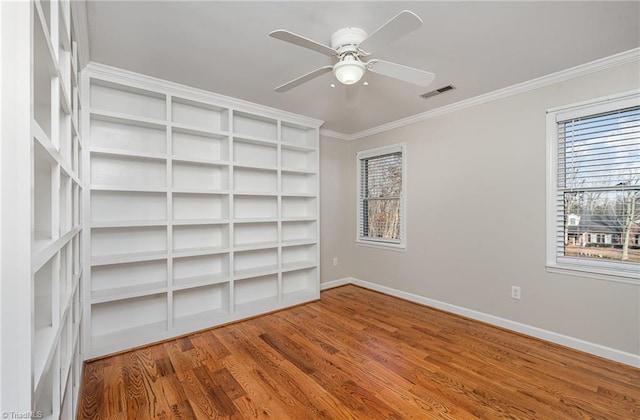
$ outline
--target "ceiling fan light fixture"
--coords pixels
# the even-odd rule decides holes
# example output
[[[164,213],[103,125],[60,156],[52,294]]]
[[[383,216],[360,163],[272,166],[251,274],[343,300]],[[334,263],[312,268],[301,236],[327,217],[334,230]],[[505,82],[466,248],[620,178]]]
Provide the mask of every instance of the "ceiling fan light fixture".
[[[336,78],[342,83],[346,85],[356,84],[363,76],[365,72],[365,64],[350,54],[344,56],[339,62],[335,64],[333,71]]]

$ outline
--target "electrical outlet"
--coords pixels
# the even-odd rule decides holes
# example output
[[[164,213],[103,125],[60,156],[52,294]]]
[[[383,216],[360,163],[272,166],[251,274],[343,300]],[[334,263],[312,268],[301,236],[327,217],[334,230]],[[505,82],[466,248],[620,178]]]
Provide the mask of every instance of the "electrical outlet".
[[[338,257],[334,257],[333,260],[333,266],[338,266]]]
[[[511,289],[511,297],[514,299],[520,300],[521,298],[521,291],[520,287],[516,286],[512,286]]]

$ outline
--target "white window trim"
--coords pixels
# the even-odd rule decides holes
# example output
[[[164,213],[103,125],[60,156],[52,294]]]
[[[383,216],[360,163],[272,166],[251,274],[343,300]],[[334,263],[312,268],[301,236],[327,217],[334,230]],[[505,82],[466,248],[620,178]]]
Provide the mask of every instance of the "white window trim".
[[[399,251],[406,250],[407,236],[406,200],[407,182],[407,164],[406,143],[399,143],[397,144],[365,150],[356,153],[356,244],[375,248],[388,249]],[[396,243],[378,239],[369,239],[361,238],[359,234],[362,221],[362,215],[360,210],[361,172],[361,159],[397,152],[402,152],[402,190],[400,200],[400,215],[401,219],[400,234],[400,242]]]
[[[570,275],[576,275],[603,280],[634,284],[640,284],[640,273],[635,273],[627,269],[631,263],[582,259],[578,265],[573,257],[561,257],[556,255],[556,224],[557,170],[558,164],[557,155],[558,135],[557,122],[569,119],[640,105],[640,88],[629,91],[559,107],[548,109],[546,119],[546,164],[546,260],[547,272]]]

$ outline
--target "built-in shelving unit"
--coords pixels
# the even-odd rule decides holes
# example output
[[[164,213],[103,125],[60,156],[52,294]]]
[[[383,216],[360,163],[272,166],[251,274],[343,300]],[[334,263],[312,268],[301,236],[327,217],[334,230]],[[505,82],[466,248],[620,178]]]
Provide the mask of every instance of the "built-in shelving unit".
[[[86,170],[83,213],[88,227],[84,252],[87,270],[84,277],[86,352],[90,358],[319,298],[318,143],[318,121],[91,63],[83,73],[83,132],[86,143],[82,164]],[[38,161],[42,174],[49,173],[48,161],[43,157]],[[42,222],[43,237],[47,237],[50,225]],[[43,301],[49,290],[42,289]],[[49,318],[42,316],[44,326]]]
[[[31,50],[31,176],[31,284],[27,289],[31,291],[31,343],[31,409],[43,418],[73,418],[77,406],[83,356],[82,324],[83,320],[83,291],[84,278],[81,197],[85,192],[83,167],[80,157],[84,152],[85,145],[82,141],[79,116],[83,111],[83,102],[80,97],[81,87],[78,83],[78,48],[72,24],[73,19],[70,0],[51,1],[35,0],[30,3],[32,52]]]

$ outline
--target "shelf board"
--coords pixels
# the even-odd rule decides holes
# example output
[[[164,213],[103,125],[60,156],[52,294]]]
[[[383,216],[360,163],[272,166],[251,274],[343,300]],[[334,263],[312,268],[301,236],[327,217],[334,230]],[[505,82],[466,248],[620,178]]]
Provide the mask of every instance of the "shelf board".
[[[229,248],[213,247],[198,247],[200,248],[179,249],[173,251],[172,255],[174,258],[189,257],[193,256],[210,255],[229,253]]]
[[[263,276],[275,274],[279,271],[277,265],[272,265],[270,266],[266,266],[240,270],[235,270],[233,276],[233,280],[242,280],[250,278]]]
[[[282,192],[281,195],[283,197],[306,197],[313,198],[317,197],[317,194],[315,193],[294,193]]]
[[[271,217],[269,218],[241,218],[233,219],[233,223],[236,224],[257,223],[273,222],[277,222],[279,218]]]
[[[95,109],[90,109],[90,116],[92,119],[96,119],[108,122],[112,122],[121,124],[137,126],[161,130],[166,130],[166,122],[162,120],[150,118],[133,116],[127,114]]]
[[[183,157],[172,155],[171,158],[173,162],[195,163],[213,166],[229,166],[230,162],[223,160],[215,160],[200,158],[195,158]]]
[[[32,251],[35,255],[36,254],[46,248],[56,240],[49,237],[44,234],[38,234],[36,231],[33,241],[32,247]]]
[[[36,120],[32,118],[31,128],[32,134],[36,139],[41,146],[45,149],[47,153],[47,157],[51,163],[57,164],[61,160],[58,149],[54,146],[50,138],[44,131]]]
[[[63,319],[71,308],[73,303],[73,295],[74,289],[73,284],[71,287],[67,289],[66,293],[60,297],[60,307],[62,310],[62,315],[59,319]]]
[[[125,220],[121,221],[101,221],[91,222],[90,227],[93,228],[109,228],[132,227],[139,227],[160,226],[164,226],[168,224],[168,220]]]
[[[67,391],[67,386],[69,383],[68,379],[72,371],[73,354],[71,354],[70,356],[69,354],[69,359],[65,361],[64,367],[62,367],[62,371],[61,374],[62,378],[60,382],[63,388],[61,390],[61,395],[64,396]],[[71,401],[67,401],[68,404]]]
[[[235,168],[244,169],[248,169],[257,170],[268,171],[277,172],[278,168],[277,166],[266,165],[248,164],[234,162],[233,164],[234,170]]]
[[[319,264],[315,261],[308,260],[304,261],[301,261],[292,263],[288,263],[282,264],[281,269],[284,272],[295,271],[300,270],[317,267],[318,265]]]
[[[282,142],[280,147],[285,148],[290,150],[305,151],[317,151],[317,147],[305,146],[300,145],[292,143]]]
[[[49,366],[54,352],[54,345],[56,337],[56,332],[53,327],[49,327],[45,328],[39,328],[34,331],[33,362],[34,391],[36,391],[39,387],[47,366]]]
[[[173,290],[175,291],[188,289],[225,283],[227,283],[230,281],[230,277],[228,273],[221,273],[219,274],[213,274],[193,276],[177,278],[173,278]]]
[[[227,224],[231,221],[228,219],[180,219],[174,220],[169,224],[176,226],[183,226],[204,225],[210,225]]]
[[[72,287],[72,289],[76,289],[79,283],[82,276],[82,269],[81,267],[80,271],[73,276]]]
[[[317,216],[302,216],[298,217],[284,217],[280,220],[283,222],[291,222],[310,221],[317,221]]]
[[[34,248],[32,259],[32,272],[35,273],[65,245],[70,241],[72,237],[76,235],[82,229],[79,227],[74,227],[64,235],[51,241],[43,247],[36,251]]]
[[[241,142],[247,142],[255,144],[276,145],[279,143],[276,139],[271,139],[257,136],[247,135],[236,133],[232,133],[233,139],[235,141],[237,140]]]
[[[192,126],[186,124],[171,122],[168,124],[172,127],[173,131],[200,136],[213,138],[220,139],[226,137],[228,137],[230,133],[228,131],[212,130],[207,129],[202,127]]]
[[[221,195],[228,195],[230,194],[229,190],[204,189],[196,188],[175,188],[175,187],[171,189],[172,193],[185,194],[198,194]]]
[[[255,250],[274,248],[278,247],[278,241],[270,241],[268,242],[259,242],[255,243],[247,244],[236,245],[234,248],[234,252],[239,252]]]
[[[73,329],[72,335],[73,333],[72,340],[72,348],[75,349],[78,344],[80,332],[80,322],[77,322],[72,324],[72,331]],[[79,312],[82,313],[82,311]]]
[[[299,239],[282,241],[281,244],[282,247],[290,247],[304,245],[310,245],[317,244],[317,240],[314,238],[301,238],[303,239]]]
[[[103,303],[118,300],[140,297],[142,296],[153,295],[167,292],[167,285],[165,281],[158,282],[155,282],[128,286],[115,288],[92,291],[91,296],[91,303],[94,304]]]
[[[296,168],[284,168],[284,167],[280,169],[282,173],[306,174],[317,174],[317,170],[310,169]]]
[[[75,171],[72,170],[70,163],[64,160],[62,160],[58,163],[60,164],[60,168],[63,173],[74,181],[77,185],[82,186],[82,183]]]
[[[96,154],[114,156],[120,156],[129,158],[132,157],[153,160],[165,160],[169,157],[165,154],[151,153],[113,149],[109,148],[93,146],[89,148],[91,154]]]
[[[62,92],[61,99],[62,99],[61,104],[65,112],[70,116],[73,114],[73,111],[71,99],[71,95],[68,87],[65,83],[62,77],[59,77],[59,88]]]
[[[238,196],[250,196],[275,197],[279,194],[277,192],[273,192],[247,191],[233,191],[233,195]]]
[[[58,64],[54,48],[51,39],[51,33],[47,25],[46,19],[43,12],[41,2],[39,1],[34,1],[37,16],[38,14],[38,20],[40,23],[41,28],[45,36],[45,40],[47,45],[47,50],[49,54],[47,56],[47,63],[49,67],[50,74],[56,76],[58,75]]]
[[[142,187],[134,186],[112,185],[96,184],[92,184],[90,187],[91,190],[103,191],[126,192],[158,192],[165,193],[169,190],[165,187]]]
[[[93,256],[91,260],[91,266],[97,266],[119,264],[134,262],[151,261],[161,259],[166,259],[168,255],[166,251],[154,251],[150,252],[131,253],[115,255],[97,256]]]

